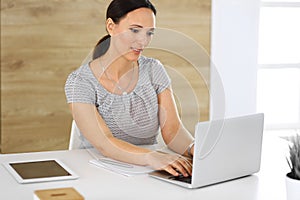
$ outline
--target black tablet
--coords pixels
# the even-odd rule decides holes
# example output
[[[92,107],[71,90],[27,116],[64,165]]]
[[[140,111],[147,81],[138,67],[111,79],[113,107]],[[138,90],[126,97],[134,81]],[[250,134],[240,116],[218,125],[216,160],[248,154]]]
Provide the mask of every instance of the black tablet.
[[[56,159],[40,159],[38,160],[16,161],[8,162],[3,164],[4,166],[13,176],[19,183],[31,183],[38,182],[53,181],[64,180],[77,179],[78,177],[73,171],[62,162],[60,160]]]

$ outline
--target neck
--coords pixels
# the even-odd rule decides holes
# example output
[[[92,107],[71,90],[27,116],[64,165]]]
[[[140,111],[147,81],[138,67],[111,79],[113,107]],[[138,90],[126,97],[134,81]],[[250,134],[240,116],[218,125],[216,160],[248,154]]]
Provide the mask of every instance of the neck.
[[[122,56],[117,57],[113,57],[106,54],[101,57],[100,58],[100,65],[106,72],[110,74],[110,75],[113,79],[118,80],[128,72],[133,69],[134,66],[136,65],[134,61],[130,61],[126,59]]]

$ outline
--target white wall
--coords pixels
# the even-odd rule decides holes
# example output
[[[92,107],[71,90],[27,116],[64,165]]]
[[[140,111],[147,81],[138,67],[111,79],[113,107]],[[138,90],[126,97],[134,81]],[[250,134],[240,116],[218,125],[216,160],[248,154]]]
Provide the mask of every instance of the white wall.
[[[211,119],[221,114],[219,110],[222,106],[222,98],[218,97],[222,94],[222,87],[216,82],[218,74],[213,67],[215,66],[221,77],[225,94],[225,116],[235,116],[252,113],[256,113],[256,90],[257,68],[258,36],[258,31],[259,9],[260,0],[212,0],[212,22],[211,53],[212,64],[211,81],[211,114],[212,112]]]

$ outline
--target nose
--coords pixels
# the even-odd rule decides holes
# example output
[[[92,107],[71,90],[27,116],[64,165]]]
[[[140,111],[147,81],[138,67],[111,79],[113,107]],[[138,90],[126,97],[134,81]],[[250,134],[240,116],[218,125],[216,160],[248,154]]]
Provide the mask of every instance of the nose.
[[[151,39],[152,38],[148,36],[147,33],[141,33],[141,35],[140,33],[136,39],[136,41],[139,46],[144,48],[145,47],[150,43]]]

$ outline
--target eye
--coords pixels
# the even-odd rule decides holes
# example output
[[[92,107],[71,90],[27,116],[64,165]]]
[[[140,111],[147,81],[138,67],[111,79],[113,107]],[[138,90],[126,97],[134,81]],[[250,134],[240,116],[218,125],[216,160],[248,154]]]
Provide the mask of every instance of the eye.
[[[139,33],[137,32],[141,31],[135,28],[130,28],[131,32],[135,33]]]
[[[148,31],[147,34],[149,36],[153,36],[154,35],[154,31]]]

